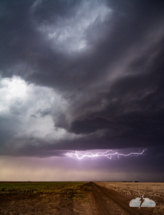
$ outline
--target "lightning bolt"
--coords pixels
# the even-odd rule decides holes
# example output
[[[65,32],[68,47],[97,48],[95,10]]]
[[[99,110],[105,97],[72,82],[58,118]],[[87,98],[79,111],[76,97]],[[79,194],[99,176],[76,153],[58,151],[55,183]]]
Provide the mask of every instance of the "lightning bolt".
[[[148,149],[144,149],[140,152],[133,152],[126,154],[120,153],[116,151],[110,150],[108,150],[104,152],[99,152],[95,153],[91,152],[86,152],[84,153],[76,151],[68,152],[65,154],[70,157],[74,157],[80,160],[86,157],[90,158],[101,157],[105,157],[109,159],[112,159],[113,156],[118,156],[116,157],[122,156],[126,157],[131,156],[137,156],[145,154],[143,153]]]
[[[141,201],[140,205],[138,209],[140,209],[144,201],[144,196],[143,194],[140,200]]]

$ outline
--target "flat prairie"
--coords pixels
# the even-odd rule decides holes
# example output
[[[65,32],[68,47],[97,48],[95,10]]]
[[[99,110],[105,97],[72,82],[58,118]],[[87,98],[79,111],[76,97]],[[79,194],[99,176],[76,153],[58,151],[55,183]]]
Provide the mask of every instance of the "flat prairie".
[[[0,214],[13,215],[48,215],[52,214],[63,215],[102,215],[128,215],[126,214],[135,215],[139,214],[142,215],[147,215],[151,214],[162,215],[164,214],[164,183],[119,182],[0,182]],[[156,202],[156,207],[150,208],[133,208],[129,207],[129,202],[136,197],[140,197],[144,194],[144,198],[149,198]]]

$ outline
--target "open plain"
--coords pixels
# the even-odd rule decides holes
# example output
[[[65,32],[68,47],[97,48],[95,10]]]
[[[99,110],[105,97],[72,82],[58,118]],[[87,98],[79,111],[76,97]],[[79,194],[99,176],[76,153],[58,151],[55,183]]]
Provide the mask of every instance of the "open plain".
[[[130,214],[135,215],[139,214],[142,215],[147,215],[151,214],[160,215],[164,214],[164,183],[159,183],[113,182],[44,182],[0,182],[0,214],[13,215],[47,215],[51,214],[64,215],[100,215],[110,215],[126,215]],[[133,208],[129,207],[129,202],[137,197],[141,197],[144,193],[145,198],[149,198],[156,202],[156,207],[150,208]]]

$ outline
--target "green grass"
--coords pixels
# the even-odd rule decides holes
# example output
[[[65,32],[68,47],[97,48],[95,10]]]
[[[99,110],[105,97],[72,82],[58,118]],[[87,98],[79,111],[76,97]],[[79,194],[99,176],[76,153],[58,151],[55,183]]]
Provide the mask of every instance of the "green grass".
[[[24,193],[22,194],[28,193],[32,194],[39,193],[60,192],[63,191],[66,189],[77,189],[78,187],[79,186],[85,184],[85,182],[0,182],[0,194],[9,194],[7,193],[17,194]]]

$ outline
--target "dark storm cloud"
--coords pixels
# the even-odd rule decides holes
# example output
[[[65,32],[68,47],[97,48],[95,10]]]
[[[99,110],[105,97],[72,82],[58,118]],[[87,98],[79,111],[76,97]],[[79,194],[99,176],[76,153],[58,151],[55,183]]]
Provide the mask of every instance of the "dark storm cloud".
[[[163,144],[164,138],[163,132],[164,126],[164,104],[163,100],[164,90],[163,84],[164,76],[164,64],[163,60],[164,52],[163,44],[164,40],[164,3],[160,1],[139,1],[135,0],[117,1],[112,0],[108,1],[48,1],[44,0],[28,1],[15,1],[1,1],[0,19],[2,24],[1,31],[1,53],[0,68],[3,78],[15,75],[19,76],[27,82],[37,85],[54,89],[67,103],[66,109],[57,112],[55,101],[49,108],[37,108],[29,115],[34,119],[51,116],[54,122],[54,127],[62,133],[62,129],[73,135],[81,135],[77,139],[72,137],[58,140],[41,139],[33,135],[32,141],[26,136],[19,138],[23,142],[27,142],[21,146],[24,147],[15,150],[23,154],[27,153],[33,150],[37,152],[39,148],[44,151],[46,146],[49,149],[76,149],[145,147]],[[12,111],[16,114],[16,110],[13,106]],[[17,140],[11,139],[16,144]],[[40,92],[35,94],[41,96]]]

